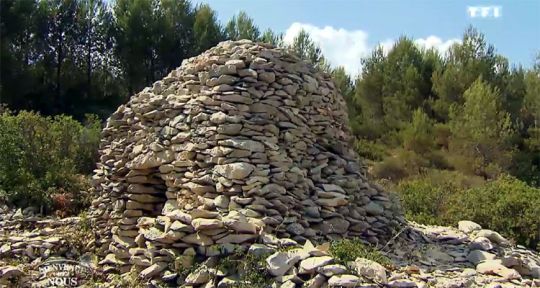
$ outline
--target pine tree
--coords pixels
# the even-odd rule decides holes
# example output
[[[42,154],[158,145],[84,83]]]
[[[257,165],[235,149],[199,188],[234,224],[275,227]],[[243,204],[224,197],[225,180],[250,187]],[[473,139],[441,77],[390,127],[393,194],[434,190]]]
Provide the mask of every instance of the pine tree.
[[[214,46],[224,38],[221,26],[218,22],[215,11],[211,9],[209,5],[205,4],[200,4],[195,10],[195,19],[193,29],[195,40],[194,40],[197,53],[201,53]]]
[[[273,31],[271,29],[267,29],[263,34],[261,37],[260,41],[262,42],[269,43],[277,47],[281,47],[284,46],[283,39],[283,34],[277,34]]]
[[[514,133],[509,113],[505,111],[502,105],[500,97],[500,91],[492,86],[479,77],[463,95],[465,101],[462,107],[455,105],[451,108],[450,119],[450,125],[452,134],[451,147],[455,152],[473,159],[477,175],[478,174],[485,177],[492,177],[503,170],[509,167],[514,149],[510,141]]]
[[[319,63],[323,60],[322,50],[313,41],[309,35],[309,33],[303,29],[294,37],[292,44],[290,44],[289,49],[299,57],[302,59],[307,61],[315,65]]]
[[[344,99],[347,105],[349,117],[352,121],[358,114],[357,107],[354,102],[354,84],[352,81],[350,76],[348,75],[343,66],[339,66],[331,70],[331,75],[336,87],[340,92]]]
[[[384,77],[384,83],[382,88],[385,125],[390,129],[400,129],[412,119],[412,111],[419,107],[422,107],[424,102],[428,97],[429,86],[428,80],[423,78],[423,59],[421,51],[418,49],[412,40],[405,38],[400,38],[392,48],[386,57]]]
[[[156,32],[155,17],[154,13],[158,3],[154,0],[116,0],[114,8],[115,20],[115,29],[116,53],[122,65],[122,69],[127,82],[129,94],[133,94],[134,92],[151,83],[154,73],[152,63],[155,63]]]
[[[473,28],[469,27],[463,36],[462,43],[455,44],[449,49],[447,58],[444,64],[436,69],[433,75],[433,88],[436,98],[432,103],[432,108],[439,120],[447,120],[449,115],[449,109],[453,102],[464,103],[463,94],[478,77],[482,77],[485,81],[494,84],[500,81],[498,73],[504,74],[506,68],[500,61],[495,53],[494,47],[486,42],[484,35]],[[495,85],[500,89],[500,85]]]
[[[384,126],[383,93],[385,63],[386,59],[384,55],[382,47],[378,46],[373,51],[369,57],[362,59],[362,72],[356,82],[355,96],[355,102],[361,109],[360,123],[354,123],[358,128],[357,133],[365,138],[373,140],[380,137],[386,130]]]
[[[155,46],[156,62],[154,66],[155,75],[152,80],[152,82],[163,77],[169,72],[180,65],[183,59],[197,55],[193,49],[194,43],[194,35],[193,31],[194,23],[194,14],[192,10],[190,2],[186,0],[159,0],[158,9],[154,12],[157,19],[155,19]]]
[[[233,16],[231,20],[226,24],[225,31],[227,39],[234,40],[248,39],[254,41],[258,41],[260,36],[260,32],[258,28],[254,23],[253,19],[248,16],[245,12],[241,11],[238,15]]]
[[[433,140],[433,127],[434,123],[429,117],[421,108],[417,108],[413,114],[411,123],[405,127],[405,129],[401,132],[403,141],[403,145],[405,149],[419,153],[423,153],[431,151],[433,148],[434,143]]]

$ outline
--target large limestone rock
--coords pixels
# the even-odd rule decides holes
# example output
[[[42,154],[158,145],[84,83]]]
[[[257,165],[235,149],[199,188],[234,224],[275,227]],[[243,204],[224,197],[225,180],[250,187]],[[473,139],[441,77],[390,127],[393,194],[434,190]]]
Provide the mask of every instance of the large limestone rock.
[[[138,263],[154,263],[156,256],[162,262],[174,262],[170,249],[179,254],[190,248],[206,256],[230,250],[230,244],[247,246],[260,240],[259,234],[271,234],[281,238],[292,238],[301,243],[308,239],[318,242],[343,237],[360,237],[373,243],[380,243],[392,236],[403,221],[394,204],[380,187],[369,183],[352,148],[345,103],[329,77],[283,50],[247,41],[221,43],[199,56],[186,60],[181,66],[153,85],[134,95],[109,118],[103,131],[99,162],[93,179],[95,196],[92,211],[100,254],[114,253],[118,263],[124,263],[123,271]],[[157,273],[162,267],[154,265],[145,269],[145,276]],[[139,253],[140,249],[151,249],[152,253]],[[334,282],[352,281],[342,277]],[[308,270],[315,269],[313,265],[304,264]]]

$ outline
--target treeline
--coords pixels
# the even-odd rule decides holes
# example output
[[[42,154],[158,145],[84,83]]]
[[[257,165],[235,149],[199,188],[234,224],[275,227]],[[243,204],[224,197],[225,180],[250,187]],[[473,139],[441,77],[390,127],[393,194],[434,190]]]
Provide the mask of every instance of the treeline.
[[[47,115],[62,114],[72,115],[78,119],[84,119],[84,114],[93,113],[105,117],[130,95],[160,79],[172,69],[180,66],[182,60],[199,54],[223,40],[245,38],[269,42],[276,41],[281,37],[268,30],[263,33],[245,13],[239,13],[224,26],[217,21],[216,14],[208,5],[193,6],[188,0],[121,0],[108,2],[101,0],[2,0],[0,4],[1,37],[0,52],[0,102],[15,110],[35,110]]]
[[[354,82],[338,70],[331,71],[349,105],[350,121],[357,139],[356,150],[369,161],[372,175],[390,189],[398,192],[409,219],[424,223],[450,225],[467,218],[504,233],[520,243],[536,249],[540,242],[540,113],[540,54],[530,69],[509,65],[508,59],[498,54],[478,31],[470,27],[464,34],[460,43],[453,45],[445,55],[418,47],[408,38],[400,38],[387,53],[377,47],[369,57],[362,60],[363,70]]]
[[[363,59],[363,71],[348,96],[353,110],[351,121],[358,138],[368,144],[362,154],[374,160],[385,160],[388,167],[401,160],[408,163],[411,169],[405,170],[395,169],[383,178],[395,180],[420,173],[427,168],[458,170],[466,174],[479,176],[487,180],[497,178],[500,174],[509,173],[534,185],[540,185],[540,57],[532,68],[511,67],[505,57],[496,53],[494,47],[486,42],[483,35],[470,27],[464,34],[461,43],[453,45],[446,55],[439,55],[437,51],[420,49],[410,39],[401,38],[386,55],[381,48],[375,50],[370,57]],[[369,143],[399,149],[386,151],[393,154],[379,153],[377,149],[368,149]]]

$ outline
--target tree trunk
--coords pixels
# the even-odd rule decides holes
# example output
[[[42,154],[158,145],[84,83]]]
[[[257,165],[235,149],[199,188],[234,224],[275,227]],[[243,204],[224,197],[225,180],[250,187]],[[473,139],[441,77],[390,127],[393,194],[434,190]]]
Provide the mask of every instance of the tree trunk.
[[[86,70],[87,76],[87,89],[86,94],[89,99],[91,96],[91,89],[92,89],[91,85],[92,63],[91,55],[92,41],[92,35],[91,31],[92,31],[91,21],[90,21],[88,29],[87,38],[87,72]]]
[[[57,57],[56,78],[56,103],[52,102],[58,105],[61,111],[62,110],[60,106],[62,106],[60,99],[61,99],[61,71],[63,59],[63,40],[62,31],[60,31],[58,38]],[[55,109],[54,107],[53,110]]]

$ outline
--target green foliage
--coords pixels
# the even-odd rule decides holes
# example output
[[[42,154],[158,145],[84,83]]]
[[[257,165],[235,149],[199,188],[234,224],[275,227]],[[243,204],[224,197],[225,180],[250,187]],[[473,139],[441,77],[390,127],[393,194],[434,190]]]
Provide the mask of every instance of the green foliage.
[[[382,47],[375,48],[370,56],[361,60],[363,68],[362,72],[356,82],[356,86],[354,99],[357,106],[361,107],[361,116],[357,118],[359,123],[352,123],[356,133],[369,140],[373,140],[381,137],[386,130],[384,124],[384,113],[382,101],[383,97],[383,93],[382,89],[384,78],[384,67],[385,58]]]
[[[74,251],[77,251],[77,253],[82,253],[87,250],[88,243],[95,240],[94,235],[89,222],[88,216],[85,214],[81,214],[81,221],[79,224],[81,229],[74,229],[73,231],[69,231],[69,233],[65,233],[63,238],[67,241],[65,245]],[[80,254],[77,256],[81,256]]]
[[[112,14],[103,1],[64,1],[57,0],[53,1],[1,1],[1,13],[2,31],[0,45],[0,63],[0,102],[5,102],[13,109],[23,109],[40,111],[45,114],[68,113],[81,120],[85,113],[97,113],[104,117],[121,101],[124,94],[115,64],[114,56],[111,52],[112,45]]]
[[[356,82],[355,101],[361,108],[362,117],[360,118],[363,123],[358,131],[362,136],[371,139],[380,138],[386,133],[393,133],[404,128],[412,118],[412,112],[419,107],[425,106],[429,98],[429,92],[431,87],[430,72],[436,64],[439,59],[433,56],[429,57],[424,56],[425,51],[419,50],[412,40],[402,36],[386,55],[381,47],[376,48],[369,57],[362,59],[363,70]]]
[[[509,114],[501,106],[499,90],[492,87],[481,79],[477,79],[463,94],[465,101],[462,107],[454,105],[451,112],[451,120],[449,124],[452,132],[452,139],[449,147],[458,154],[466,156],[470,158],[476,174],[491,178],[499,174],[497,170],[509,168],[513,150],[510,140],[514,132]]]
[[[267,29],[262,35],[260,39],[261,42],[263,42],[271,44],[277,47],[282,47],[285,45],[283,41],[283,33],[277,34],[273,31],[271,29]]]
[[[215,45],[224,38],[223,35],[222,29],[219,23],[218,23],[215,11],[211,9],[209,5],[205,4],[200,4],[195,11],[195,17],[193,29],[194,34],[195,38],[195,43],[198,53],[200,53],[210,48]]]
[[[445,63],[437,68],[433,74],[433,91],[437,96],[432,103],[432,107],[438,119],[447,121],[452,103],[463,103],[463,94],[475,80],[481,77],[489,82],[496,80],[497,76],[496,66],[497,58],[494,47],[486,42],[484,35],[473,28],[469,27],[463,36],[461,43],[454,44],[449,50]]]
[[[130,94],[139,90],[164,76],[168,71],[179,66],[182,60],[193,55],[194,38],[193,31],[195,18],[189,1],[155,0],[119,0],[115,2],[114,9],[115,20],[114,25],[114,36],[117,43],[116,47],[116,54],[120,62],[126,80]]]
[[[521,110],[522,114],[523,127],[522,132],[525,136],[521,138],[521,148],[518,152],[514,161],[512,170],[515,175],[533,185],[540,188],[540,53],[537,59],[537,63],[533,70],[527,72],[524,81],[526,85],[526,93],[524,97]]]
[[[473,176],[466,176],[458,172],[433,170],[430,170],[426,173],[415,177],[411,179],[400,182],[396,188],[400,197],[402,205],[408,219],[424,224],[440,225],[453,224],[449,218],[448,212],[450,200],[457,194],[466,189],[473,186],[480,185],[484,181]]]
[[[289,47],[290,50],[297,55],[302,59],[307,61],[315,65],[319,63],[324,59],[320,48],[313,41],[309,35],[309,33],[303,29],[294,37],[293,42]]]
[[[413,151],[419,153],[430,151],[432,150],[434,144],[432,135],[433,131],[433,121],[419,108],[414,111],[412,118],[412,122],[408,125],[401,131],[402,135],[403,143],[405,149]]]
[[[404,123],[409,121],[412,116],[411,112],[423,103],[428,87],[426,87],[426,79],[423,79],[421,72],[424,64],[422,55],[412,40],[405,38],[400,38],[387,55],[384,65],[383,83],[382,88],[383,97],[382,102],[384,114],[385,125],[391,129],[403,127]]]
[[[255,41],[259,40],[260,32],[258,28],[255,24],[252,18],[249,17],[245,12],[241,11],[230,20],[227,24],[225,28],[225,32],[228,39],[235,40],[247,39],[250,40]]]
[[[402,165],[403,163],[396,157],[387,157],[384,161],[380,162],[374,164],[372,171],[373,176],[379,179],[384,179],[392,181],[398,181],[410,175]]]
[[[349,262],[354,261],[358,258],[364,258],[378,263],[384,266],[389,267],[391,264],[390,260],[384,255],[373,247],[366,244],[359,239],[343,239],[332,242],[330,246],[330,254],[341,264],[345,265]]]
[[[331,75],[336,87],[340,92],[344,99],[347,106],[348,113],[350,122],[354,122],[354,120],[359,114],[359,108],[354,101],[354,84],[350,77],[345,70],[344,66],[340,66],[331,70]]]
[[[436,151],[431,151],[421,154],[410,150],[400,149],[394,149],[391,154],[385,158],[380,162],[374,163],[372,173],[377,178],[390,180],[396,182],[407,177],[421,174],[432,168],[448,168],[448,164],[446,161],[445,155]]]
[[[497,180],[489,182],[483,186],[470,189],[461,193],[457,193],[450,203],[448,214],[455,219],[466,219],[474,221],[485,227],[492,229],[512,238],[518,243],[534,248],[540,243],[540,224],[538,216],[540,215],[540,189],[529,186],[525,183],[513,177],[507,176],[501,176]]]
[[[73,199],[79,201],[82,197],[77,196],[84,182],[76,174],[82,172],[88,172],[93,166],[96,157],[100,126],[95,117],[90,117],[86,127],[67,116],[44,117],[35,113],[23,111],[17,114],[6,113],[0,114],[0,190],[4,191],[9,202],[17,206],[39,205],[51,206],[51,196],[56,193],[74,195]]]
[[[239,252],[219,259],[218,270],[226,271],[229,274],[235,274],[239,275],[239,279],[237,280],[237,284],[232,287],[236,288],[266,287],[270,287],[272,283],[272,278],[269,274],[266,268],[266,258],[270,255],[263,255],[257,256],[251,253]]]
[[[148,285],[145,285],[144,281],[138,277],[138,273],[135,269],[131,269],[129,272],[122,274],[117,274],[111,273],[111,277],[109,281],[108,281],[106,285],[111,285],[114,287],[122,287],[141,288],[148,287]],[[94,283],[97,284],[101,284],[99,281],[98,283]]]
[[[539,243],[540,237],[538,233],[540,226],[538,219],[540,212],[540,189],[529,186],[524,182],[510,176],[504,175],[493,181],[487,182],[477,176],[469,176],[456,172],[431,170],[429,173],[400,182],[397,186],[397,191],[408,219],[424,224],[441,225],[454,225],[461,220],[473,220],[488,229],[492,229],[512,238],[519,243],[535,249]]]
[[[355,144],[355,151],[363,158],[375,161],[380,161],[384,159],[387,155],[387,147],[381,144],[360,138],[361,139],[356,139]]]

